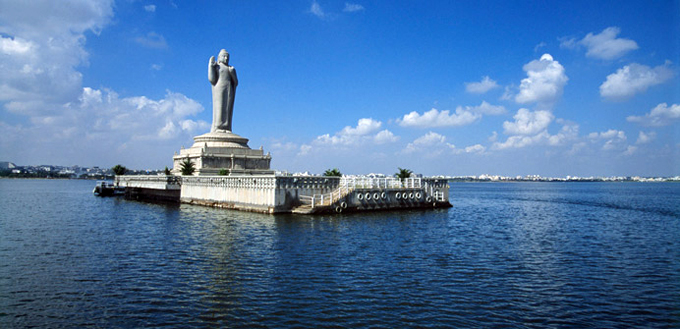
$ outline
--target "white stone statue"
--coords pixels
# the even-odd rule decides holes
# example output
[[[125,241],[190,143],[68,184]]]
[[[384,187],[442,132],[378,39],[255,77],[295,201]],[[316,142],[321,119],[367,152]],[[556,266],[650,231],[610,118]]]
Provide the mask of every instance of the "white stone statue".
[[[228,65],[229,59],[229,54],[224,48],[219,53],[217,63],[212,55],[209,62],[208,74],[208,78],[212,86],[213,120],[211,132],[222,131],[232,131],[232,121],[235,92],[238,82],[234,67]]]

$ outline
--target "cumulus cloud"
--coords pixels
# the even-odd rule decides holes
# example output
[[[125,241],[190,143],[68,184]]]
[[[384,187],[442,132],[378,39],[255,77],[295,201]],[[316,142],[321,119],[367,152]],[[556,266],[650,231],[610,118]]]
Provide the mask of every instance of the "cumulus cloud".
[[[620,139],[624,140],[626,139],[625,132],[618,130],[610,129],[604,132],[595,132],[588,134],[588,138],[592,140],[603,139]]]
[[[669,107],[667,103],[660,103],[653,109],[648,113],[643,116],[628,116],[626,121],[638,123],[644,126],[664,126],[669,125],[680,119],[680,104],[673,104]]]
[[[399,124],[404,127],[413,127],[426,128],[431,127],[460,126],[469,124],[481,118],[481,115],[473,112],[464,110],[460,107],[456,109],[455,113],[451,114],[449,110],[440,111],[434,108],[429,111],[423,113],[422,115],[415,111],[413,111],[405,115],[399,120]]]
[[[447,150],[455,150],[455,145],[446,142],[446,137],[440,134],[430,131],[424,135],[414,140],[413,142],[409,143],[403,151],[403,153],[412,153],[420,151],[426,151],[429,155],[433,156],[438,155]]]
[[[655,139],[656,137],[656,132],[652,132],[646,133],[640,130],[636,144],[640,145],[641,144],[645,144],[649,143]]]
[[[506,113],[505,107],[501,106],[492,105],[485,101],[478,106],[468,106],[464,107],[458,106],[453,114],[448,110],[440,111],[434,108],[422,114],[415,111],[411,112],[396,120],[403,127],[416,127],[420,128],[443,127],[450,127],[467,125],[479,120],[484,115],[498,115]]]
[[[623,38],[617,38],[617,36],[620,32],[620,28],[616,27],[608,27],[598,34],[588,33],[579,43],[587,48],[586,56],[607,60],[612,60],[620,57],[628,52],[639,48],[636,42],[632,40]]]
[[[520,148],[537,145],[559,146],[578,138],[579,128],[578,124],[559,119],[555,121],[563,126],[557,134],[551,135],[547,130],[549,124],[553,121],[553,117],[551,113],[547,111],[541,111],[531,112],[525,109],[520,109],[515,117],[515,123],[504,122],[505,134],[515,134],[508,137],[506,141],[502,142],[496,141],[496,135],[494,134],[492,149],[500,150],[514,148]]]
[[[332,136],[329,134],[325,134],[317,137],[315,142],[319,144],[338,145],[346,146],[350,145],[354,145],[367,142],[371,142],[377,144],[381,144],[398,141],[398,137],[388,130],[377,131],[382,127],[382,122],[368,118],[361,118],[358,122],[356,127],[347,126]]]
[[[472,112],[487,115],[501,115],[507,112],[504,106],[498,105],[493,105],[485,101],[483,101],[479,106],[469,107],[468,105],[465,109]]]
[[[156,8],[156,6],[154,5],[145,5],[144,7],[145,11],[150,12],[155,12]]]
[[[359,4],[349,3],[345,3],[345,6],[343,10],[345,12],[352,12],[363,11],[364,9],[364,7],[363,6]]]
[[[3,1],[0,19],[3,23],[0,27],[0,70],[0,102],[6,102],[5,107],[26,115],[58,110],[59,105],[77,98],[81,91],[82,74],[75,69],[87,63],[88,54],[83,47],[86,31],[97,33],[109,22],[113,14],[112,1],[75,1],[68,3],[44,0],[27,3],[20,1]]]
[[[492,80],[489,76],[484,76],[480,82],[469,82],[465,83],[466,87],[466,91],[470,93],[482,94],[499,87],[496,81]]]
[[[610,150],[621,149],[625,147],[625,143],[627,139],[625,132],[618,130],[611,129],[604,132],[594,132],[589,134],[588,137],[591,141],[591,142],[595,142],[601,140],[605,141],[602,147],[603,150]]]
[[[522,79],[519,89],[519,93],[515,97],[515,101],[522,104],[533,103],[537,103],[542,106],[551,106],[559,99],[568,80],[564,67],[549,54],[543,54],[539,60],[531,61],[522,68],[527,74],[527,78]]]
[[[505,134],[510,135],[534,135],[546,129],[555,117],[548,111],[529,111],[528,109],[522,108],[512,117],[516,120],[513,122],[505,121],[503,124]]]
[[[617,72],[609,75],[599,88],[601,96],[613,100],[625,100],[631,98],[636,94],[645,92],[649,87],[661,84],[669,80],[673,77],[673,72],[670,66],[670,61],[654,68],[644,65],[633,63],[617,70]]]
[[[20,119],[13,123],[0,122],[4,132],[12,132],[1,141],[2,153],[15,160],[30,163],[48,160],[53,163],[82,164],[114,163],[126,159],[140,161],[129,165],[155,166],[170,163],[173,150],[199,132],[209,129],[208,123],[193,118],[204,109],[199,103],[181,94],[168,91],[162,99],[151,99],[143,96],[121,98],[116,92],[104,88],[96,89],[82,86],[82,75],[78,68],[88,64],[88,54],[85,48],[86,32],[100,33],[113,17],[113,1],[42,1],[38,0],[29,2],[2,1],[0,15],[0,73],[0,101],[4,110],[16,114]]]
[[[167,91],[164,98],[156,100],[141,96],[122,98],[113,91],[105,89],[95,89],[84,87],[78,100],[61,105],[59,111],[31,117],[31,126],[2,124],[13,127],[14,134],[6,145],[3,140],[2,149],[18,158],[23,158],[27,161],[42,161],[34,157],[38,154],[48,154],[52,161],[66,163],[73,161],[82,164],[93,161],[112,162],[133,158],[148,160],[149,154],[163,154],[165,159],[154,159],[156,165],[171,162],[172,151],[178,151],[178,145],[190,141],[192,136],[208,130],[210,126],[207,122],[193,118],[203,110],[203,106],[181,94]],[[29,153],[24,150],[26,145],[31,145]],[[83,149],[92,146],[91,150]]]
[[[476,145],[469,146],[464,149],[466,153],[483,153],[486,149],[486,147],[485,147],[480,144],[474,144]]]
[[[399,137],[394,135],[391,131],[390,131],[386,129],[377,133],[374,137],[374,141],[378,144],[383,144],[395,142],[399,140]]]

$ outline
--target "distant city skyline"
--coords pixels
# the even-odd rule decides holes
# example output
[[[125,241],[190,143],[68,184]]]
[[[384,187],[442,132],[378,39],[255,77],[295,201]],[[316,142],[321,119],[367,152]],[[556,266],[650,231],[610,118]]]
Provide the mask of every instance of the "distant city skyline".
[[[0,138],[0,160],[23,164],[48,164],[108,168],[119,163],[131,168],[171,168],[173,153],[193,143],[192,137],[211,130],[211,87],[206,78],[208,59],[225,47],[239,76],[233,119],[234,132],[250,139],[249,145],[272,153],[272,170],[320,173],[335,167],[345,174],[392,173],[400,166],[425,175],[463,176],[489,174],[508,176],[680,176],[680,87],[678,67],[680,60],[680,1],[585,1],[533,3],[479,2],[415,2],[309,1],[217,2],[208,6],[187,2],[87,0],[43,1],[0,0]]]

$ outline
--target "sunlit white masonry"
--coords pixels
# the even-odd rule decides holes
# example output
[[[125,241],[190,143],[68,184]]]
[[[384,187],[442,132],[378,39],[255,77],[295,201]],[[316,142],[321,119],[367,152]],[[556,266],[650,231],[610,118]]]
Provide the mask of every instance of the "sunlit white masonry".
[[[212,86],[213,123],[210,132],[194,137],[194,144],[188,149],[183,148],[173,158],[172,176],[117,176],[115,184],[125,188],[126,197],[132,199],[178,202],[269,213],[314,213],[419,208],[436,208],[451,207],[448,197],[449,187],[446,180],[422,178],[410,178],[403,180],[395,178],[364,178],[304,176],[278,176],[270,169],[271,155],[261,149],[253,150],[248,145],[248,139],[232,133],[232,122],[235,94],[238,81],[234,67],[229,66],[229,53],[222,49],[217,60],[211,56],[208,66],[208,79]],[[197,168],[191,176],[181,176],[180,165],[188,160]],[[228,175],[217,175],[221,172]]]

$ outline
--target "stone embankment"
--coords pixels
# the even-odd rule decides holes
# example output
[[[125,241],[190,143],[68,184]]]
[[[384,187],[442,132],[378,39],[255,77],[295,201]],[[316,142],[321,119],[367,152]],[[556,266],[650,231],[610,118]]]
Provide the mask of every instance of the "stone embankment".
[[[449,187],[446,180],[423,178],[411,178],[403,180],[392,178],[349,178],[306,176],[242,175],[244,176],[116,176],[116,184],[126,188],[126,198],[141,200],[177,202],[264,213],[288,213],[311,214],[317,213],[388,210],[393,209],[438,208],[451,207],[448,197]]]

